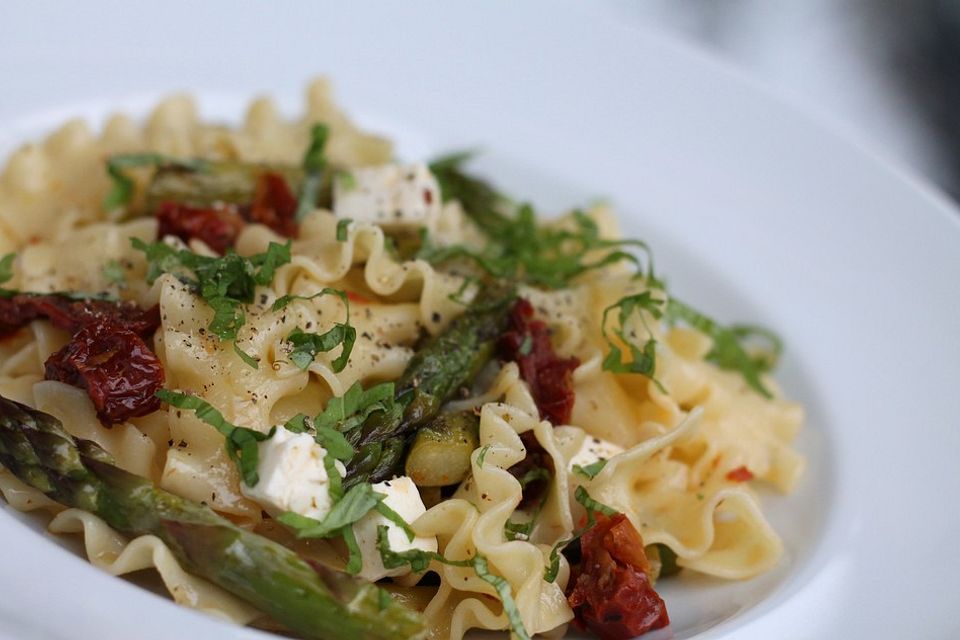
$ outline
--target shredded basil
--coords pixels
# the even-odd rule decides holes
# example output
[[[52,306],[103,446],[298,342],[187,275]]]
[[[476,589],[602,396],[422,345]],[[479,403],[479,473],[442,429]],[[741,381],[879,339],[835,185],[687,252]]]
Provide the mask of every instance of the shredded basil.
[[[537,520],[545,505],[549,497],[549,491],[545,491],[540,501],[527,521],[523,522],[515,522],[509,519],[504,525],[504,533],[507,538],[511,540],[524,539],[529,539]],[[552,477],[551,473],[547,469],[540,467],[536,467],[527,471],[519,480],[521,490],[525,490],[531,483],[544,480],[549,482]]]
[[[605,458],[591,464],[583,466],[577,465],[573,465],[573,471],[578,474],[588,479],[592,479],[601,472],[607,463]]]
[[[488,237],[487,247],[479,251],[460,245],[438,247],[424,234],[418,256],[432,263],[465,260],[474,262],[483,270],[498,278],[520,281],[553,289],[565,287],[573,279],[587,272],[621,261],[632,263],[642,272],[644,267],[637,257],[624,249],[628,247],[639,248],[646,256],[646,277],[651,284],[659,283],[654,274],[651,253],[646,243],[638,240],[613,240],[601,238],[596,223],[587,215],[578,211],[572,216],[574,229],[538,225],[532,206],[527,204],[515,205],[486,182],[465,173],[461,166],[472,157],[472,153],[457,153],[434,161],[429,167],[439,182],[443,201],[458,200],[465,211]],[[588,261],[586,255],[597,256]]]
[[[376,507],[379,502],[383,500],[384,496],[375,492],[369,483],[360,483],[350,488],[333,506],[328,514],[320,521],[292,512],[285,512],[276,519],[294,531],[297,538],[327,538],[337,535],[343,528],[351,525],[359,520]]]
[[[347,572],[352,575],[358,574],[362,569],[362,553],[356,538],[352,525],[348,525],[339,530],[348,551],[348,561],[345,568]]]
[[[315,440],[322,446],[337,460],[348,461],[352,458],[355,452],[353,448],[340,432],[326,425],[319,425],[315,427]]]
[[[16,253],[7,253],[0,260],[0,284],[7,282],[13,278],[13,264],[16,258]]]
[[[575,500],[579,503],[586,509],[588,521],[588,525],[594,523],[595,519],[594,513],[600,513],[607,516],[612,516],[618,513],[616,510],[593,499],[583,486],[578,486],[575,491]]]
[[[618,511],[591,498],[585,488],[578,486],[575,492],[575,498],[577,502],[584,506],[587,512],[587,524],[579,530],[574,532],[571,537],[558,541],[552,548],[548,557],[549,563],[544,573],[544,580],[551,583],[556,579],[559,569],[560,553],[569,545],[580,538],[586,532],[596,525],[595,513],[599,512],[608,516],[615,515]]]
[[[526,630],[514,599],[509,582],[504,577],[490,573],[487,558],[478,554],[469,559],[461,560],[450,560],[438,553],[414,549],[400,552],[390,549],[386,526],[378,526],[377,547],[385,568],[390,569],[408,565],[413,573],[420,573],[428,569],[433,560],[449,566],[471,567],[479,578],[493,587],[499,597],[508,620],[513,635],[520,640],[531,640]]]
[[[104,279],[108,282],[121,288],[126,287],[125,273],[123,267],[118,260],[112,259],[104,263],[101,272]]]
[[[667,392],[655,376],[656,362],[656,341],[647,325],[645,317],[641,312],[639,316],[649,336],[642,347],[638,347],[633,332],[628,337],[625,327],[634,312],[647,311],[656,319],[662,318],[664,299],[656,298],[650,289],[641,293],[624,297],[604,310],[601,322],[602,337],[608,342],[609,351],[602,364],[604,370],[616,373],[637,373],[649,378],[665,393]],[[620,346],[612,340],[608,332],[608,316],[614,309],[618,310],[617,325],[609,330],[630,352],[630,359],[626,360]]]
[[[245,363],[249,366],[254,369],[259,369],[259,358],[254,357],[250,355],[245,352],[233,341],[233,350],[241,359]]]
[[[739,325],[724,327],[711,318],[680,301],[672,298],[667,304],[666,313],[668,322],[675,323],[682,321],[713,339],[713,346],[706,359],[717,364],[720,368],[739,372],[748,385],[766,398],[772,398],[772,393],[762,384],[761,375],[774,367],[782,351],[782,343],[777,335],[765,328]],[[767,342],[764,349],[757,356],[752,356],[748,353],[745,345],[748,341],[757,339]]]
[[[252,487],[259,483],[259,476],[257,471],[259,456],[258,443],[271,438],[275,432],[275,428],[268,433],[234,425],[227,421],[217,409],[199,397],[179,392],[162,389],[155,394],[161,400],[177,408],[194,411],[197,418],[216,429],[226,438],[226,446],[229,457],[236,463],[241,476],[245,484]]]
[[[208,161],[197,159],[178,159],[156,153],[139,153],[135,154],[123,154],[110,156],[107,160],[106,168],[112,184],[110,189],[102,201],[102,209],[108,213],[118,208],[129,204],[134,194],[135,184],[133,180],[124,170],[132,168],[152,166],[157,167],[174,167],[189,171],[205,171],[209,165]]]
[[[346,218],[338,221],[336,228],[336,240],[339,242],[346,242],[348,238],[348,231],[349,227],[353,220],[348,218]]]
[[[311,140],[303,158],[302,165],[304,172],[304,178],[301,189],[295,216],[297,222],[302,221],[304,217],[312,211],[315,206],[323,180],[323,174],[327,165],[327,159],[325,153],[325,148],[329,134],[329,127],[322,123],[315,123],[311,129]]]
[[[477,456],[476,462],[478,467],[482,468],[484,464],[485,458],[487,454],[491,447],[492,446],[488,444],[481,448]]]
[[[533,342],[531,335],[527,334],[524,337],[519,348],[520,355],[525,356],[530,354],[532,350]]]
[[[403,517],[387,505],[385,501],[381,501],[373,508],[385,518],[392,522],[404,531],[409,541],[413,541],[416,536],[413,530]]]
[[[335,295],[341,298],[345,305],[349,305],[348,297],[345,291],[330,287],[326,287],[314,294],[307,296],[288,294],[280,297],[275,300],[271,307],[271,311],[278,311],[283,309],[295,300],[309,301],[327,295]]]
[[[186,250],[178,250],[162,242],[147,243],[137,238],[130,238],[134,248],[143,252],[148,260],[147,282],[151,285],[162,273],[172,273],[199,295],[214,311],[214,318],[208,329],[223,340],[233,340],[246,319],[240,306],[253,302],[256,287],[270,285],[278,267],[289,262],[291,258],[289,241],[283,245],[271,242],[266,252],[245,257],[232,252],[220,257],[202,256]]]
[[[321,334],[307,333],[296,327],[286,338],[286,341],[291,344],[290,359],[300,370],[306,370],[314,360],[318,353],[331,351],[336,347],[342,345],[341,355],[334,359],[331,364],[334,372],[340,372],[345,368],[356,340],[356,330],[353,326],[343,323],[337,323],[327,331]]]
[[[314,420],[317,427],[328,427],[342,433],[347,433],[360,426],[373,413],[380,411],[391,411],[394,406],[394,386],[392,382],[378,384],[365,391],[359,382],[353,384],[343,396],[331,398],[323,410]]]

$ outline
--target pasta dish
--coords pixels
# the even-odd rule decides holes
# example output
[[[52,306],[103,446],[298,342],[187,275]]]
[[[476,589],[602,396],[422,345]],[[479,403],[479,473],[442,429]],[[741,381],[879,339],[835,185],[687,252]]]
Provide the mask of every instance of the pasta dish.
[[[202,122],[188,97],[161,102],[143,124],[117,114],[96,134],[78,120],[12,154],[0,178],[0,488],[10,508],[48,511],[50,532],[81,534],[90,562],[115,575],[155,568],[173,599],[226,620],[304,638],[461,638],[471,629],[505,631],[520,639],[578,629],[605,639],[630,638],[669,625],[668,607],[655,588],[681,571],[739,581],[770,570],[782,558],[782,542],[764,517],[754,484],[792,491],[805,465],[790,445],[803,420],[803,408],[785,399],[770,374],[781,349],[777,335],[758,326],[722,324],[667,288],[644,241],[624,238],[608,205],[593,205],[548,218],[470,170],[471,154],[456,153],[425,162],[396,161],[389,141],[358,129],[333,103],[323,81],[309,86],[305,115],[287,121],[267,98],[254,101],[238,127]]]

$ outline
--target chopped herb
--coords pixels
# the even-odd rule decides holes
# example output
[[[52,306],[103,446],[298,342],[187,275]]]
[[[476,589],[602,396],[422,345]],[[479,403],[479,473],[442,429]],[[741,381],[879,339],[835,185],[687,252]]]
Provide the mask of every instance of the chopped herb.
[[[482,468],[484,464],[485,458],[487,453],[492,446],[488,444],[481,448],[477,456],[476,460],[478,467]]]
[[[320,521],[292,512],[285,512],[276,519],[293,530],[297,538],[327,538],[337,535],[343,528],[351,525],[362,518],[373,509],[383,500],[384,496],[375,492],[369,483],[360,483],[350,488],[340,500],[336,502],[328,514]]]
[[[316,417],[314,421],[318,428],[327,427],[342,433],[347,433],[358,427],[373,413],[380,411],[391,411],[394,406],[394,386],[392,382],[378,384],[365,391],[358,381],[352,385],[343,396],[331,398],[322,412]]]
[[[233,349],[236,354],[249,366],[254,369],[258,369],[259,365],[259,358],[254,357],[250,355],[245,352],[233,341]]]
[[[351,459],[355,453],[354,449],[344,437],[342,433],[326,425],[317,425],[315,433],[316,441],[324,447],[331,456],[338,460],[347,461]]]
[[[509,519],[504,525],[504,535],[510,540],[529,539],[537,520],[549,497],[549,491],[545,491],[540,501],[526,522],[515,522]],[[525,490],[529,484],[539,481],[550,481],[552,477],[550,471],[541,467],[534,467],[525,473],[519,480],[521,490]]]
[[[150,285],[163,273],[173,273],[203,299],[214,311],[214,318],[208,327],[209,331],[223,340],[235,340],[239,329],[245,322],[245,316],[241,306],[253,302],[256,287],[270,284],[278,267],[289,262],[291,258],[289,242],[283,245],[271,242],[266,252],[245,257],[232,252],[220,257],[201,256],[190,251],[176,249],[162,242],[146,243],[137,238],[130,238],[134,248],[143,252],[148,260],[147,280]]]
[[[519,354],[523,356],[527,356],[531,353],[533,344],[532,336],[529,334],[525,334],[523,340],[519,348]]]
[[[119,261],[115,260],[108,260],[103,266],[101,272],[103,278],[111,284],[115,285],[122,288],[126,286],[125,272]]]
[[[323,180],[323,173],[327,164],[325,153],[325,148],[329,134],[329,127],[322,123],[315,123],[311,129],[311,141],[303,157],[302,165],[304,172],[304,178],[296,211],[295,219],[299,222],[314,209]]]
[[[480,555],[475,555],[473,561],[473,568],[479,578],[493,587],[500,598],[505,613],[508,619],[513,636],[519,640],[531,640],[525,628],[518,608],[513,598],[511,586],[505,578],[489,572],[486,558]]]
[[[213,427],[225,437],[228,456],[236,463],[241,476],[245,484],[252,487],[260,481],[257,470],[259,456],[258,443],[273,437],[274,429],[267,433],[230,424],[217,409],[199,397],[179,392],[162,389],[155,394],[161,400],[177,408],[194,411],[198,419]]]
[[[596,525],[595,513],[598,512],[608,516],[615,515],[618,511],[591,498],[586,490],[582,486],[578,486],[575,492],[575,498],[577,502],[584,506],[587,512],[587,524],[573,534],[570,538],[562,539],[553,546],[549,555],[549,563],[544,573],[544,580],[551,583],[556,579],[559,569],[559,557],[564,548],[580,538],[584,533]]]
[[[580,537],[585,530],[575,534],[570,538],[560,540],[553,546],[549,555],[549,563],[547,568],[544,573],[544,581],[551,583],[555,581],[559,571],[559,566],[560,554],[563,549]]]
[[[604,515],[611,516],[618,513],[616,510],[593,499],[583,486],[578,486],[575,492],[575,500],[579,503],[586,509],[588,521],[588,525],[592,525],[595,521],[594,513],[600,513]]]
[[[271,307],[271,311],[278,311],[283,309],[295,300],[309,301],[322,296],[329,295],[336,295],[343,301],[345,306],[349,307],[348,297],[345,291],[329,287],[325,287],[320,291],[314,294],[308,296],[304,296],[289,294],[277,298]]]
[[[350,191],[356,188],[357,182],[355,175],[353,173],[346,171],[341,171],[336,174],[336,179],[340,187],[345,191]]]
[[[314,360],[317,354],[321,352],[328,352],[338,346],[342,345],[342,354],[331,362],[333,372],[340,372],[345,368],[356,339],[356,329],[351,325],[337,322],[332,328],[322,334],[307,333],[296,327],[287,337],[286,341],[292,345],[290,359],[300,370],[306,370]]]
[[[342,479],[340,470],[337,465],[337,459],[328,452],[324,457],[323,462],[325,470],[327,474],[329,487],[328,492],[333,502],[338,502],[343,498],[344,494],[342,483]]]
[[[672,323],[682,321],[713,339],[713,347],[705,358],[723,369],[738,371],[750,387],[768,399],[773,395],[762,383],[761,375],[775,366],[782,349],[782,344],[778,336],[769,330],[759,327],[736,325],[729,327],[724,327],[702,313],[675,299],[671,299],[667,305],[666,312],[668,321]],[[753,358],[746,350],[745,343],[751,339],[759,339],[766,342],[766,348]]]
[[[577,465],[573,465],[573,471],[578,474],[588,479],[593,479],[596,475],[600,473],[607,463],[605,458],[591,464],[583,466]]]
[[[106,166],[108,174],[112,182],[111,188],[105,196],[102,202],[103,211],[110,212],[129,203],[133,196],[135,185],[133,179],[125,173],[125,169],[150,166],[159,167],[171,167],[183,169],[189,171],[204,171],[209,166],[207,161],[197,159],[193,160],[176,159],[157,153],[141,153],[113,155],[108,158]]]
[[[617,373],[637,373],[647,376],[666,392],[655,376],[656,340],[651,336],[641,345],[623,335],[624,321],[638,308],[647,309],[658,321],[665,315],[670,322],[684,321],[713,339],[714,345],[706,359],[725,369],[738,371],[750,387],[769,399],[771,394],[761,381],[761,374],[774,367],[782,348],[779,337],[764,328],[738,325],[723,327],[703,314],[674,299],[668,302],[653,298],[653,291],[665,288],[655,274],[650,248],[640,240],[610,240],[601,238],[596,223],[579,210],[572,215],[572,228],[537,224],[532,208],[527,205],[516,205],[488,183],[464,172],[463,165],[474,155],[466,151],[435,160],[430,166],[439,183],[444,201],[458,200],[467,214],[488,237],[486,248],[478,250],[461,245],[435,246],[424,230],[418,256],[432,263],[462,260],[474,263],[482,270],[498,278],[520,281],[548,288],[560,288],[587,271],[620,262],[628,262],[637,266],[637,276],[644,279],[651,291],[625,297],[604,311],[604,329],[607,315],[614,308],[620,308],[620,329],[612,331],[621,342],[616,345],[604,331],[611,348],[602,366],[605,370]],[[746,342],[761,342],[760,349],[752,354],[746,347]],[[646,269],[640,259],[627,250],[632,247],[644,253]],[[629,348],[629,359],[624,355],[623,347]]]
[[[596,223],[587,215],[579,211],[572,214],[574,229],[538,225],[532,207],[526,204],[516,206],[487,183],[463,172],[461,166],[471,157],[471,153],[459,153],[436,160],[429,166],[439,182],[443,201],[458,200],[467,214],[488,237],[488,245],[481,252],[461,245],[437,247],[424,235],[418,256],[434,264],[455,260],[467,260],[476,263],[481,269],[498,278],[520,281],[555,289],[567,286],[571,280],[587,272],[621,261],[631,262],[642,271],[642,264],[636,256],[622,249],[629,247],[638,248],[646,254],[648,268],[646,275],[649,282],[656,283],[649,248],[644,242],[637,240],[613,240],[601,238]],[[597,257],[587,260],[587,254]]]
[[[478,554],[469,559],[461,560],[450,560],[438,553],[413,549],[401,552],[393,551],[389,546],[386,526],[378,526],[377,545],[385,568],[390,569],[408,565],[413,573],[420,573],[428,569],[432,560],[450,566],[471,567],[479,578],[493,587],[499,597],[513,634],[517,639],[530,640],[515,602],[509,582],[504,577],[490,573],[487,558]]]
[[[468,275],[464,280],[456,292],[448,295],[448,299],[454,302],[465,306],[469,305],[469,301],[465,300],[463,296],[469,286],[477,281],[477,278]]]
[[[348,551],[348,561],[345,568],[348,574],[357,575],[362,569],[362,553],[356,538],[352,525],[348,525],[339,530]],[[382,598],[386,591],[380,590],[380,595],[381,601],[380,608],[383,609]],[[389,595],[385,596],[389,599]]]
[[[13,264],[16,257],[16,253],[7,253],[0,260],[0,284],[7,282],[13,277]]]
[[[641,312],[639,316],[650,337],[645,341],[642,348],[637,346],[636,342],[626,335],[625,328],[632,314],[636,311],[646,311],[659,320],[663,315],[663,299],[654,297],[652,291],[648,290],[641,293],[624,297],[604,310],[601,322],[602,337],[607,341],[610,349],[602,364],[604,370],[616,373],[637,373],[649,378],[665,393],[667,392],[655,376],[656,362],[656,341],[647,325],[645,317]],[[618,309],[617,326],[609,330],[630,350],[630,360],[626,361],[620,346],[613,341],[608,332],[608,316],[613,309]]]
[[[307,424],[308,418],[305,414],[299,413],[287,421],[283,426],[284,429],[294,433],[303,433],[312,428]]]
[[[345,218],[338,221],[336,228],[336,240],[339,242],[346,242],[348,238],[348,229],[353,220],[349,218]]]
[[[677,563],[678,557],[676,553],[667,545],[660,543],[656,543],[653,545],[657,550],[661,563],[661,567],[659,575],[662,578],[678,574],[681,568]]]
[[[382,500],[373,508],[385,518],[392,522],[404,531],[409,541],[413,541],[416,537],[415,533],[409,524],[395,511],[391,508]]]

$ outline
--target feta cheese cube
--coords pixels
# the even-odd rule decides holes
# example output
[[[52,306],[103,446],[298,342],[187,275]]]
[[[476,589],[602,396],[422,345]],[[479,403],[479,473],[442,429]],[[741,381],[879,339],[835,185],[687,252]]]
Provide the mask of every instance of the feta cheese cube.
[[[624,451],[623,448],[611,442],[598,438],[586,434],[578,451],[570,458],[569,467],[572,470],[575,465],[583,467],[593,464],[601,460],[606,460]]]
[[[258,466],[259,481],[253,488],[241,483],[241,491],[245,497],[258,503],[265,511],[275,516],[288,511],[319,520],[323,519],[333,506],[329,490],[329,478],[324,462],[327,452],[310,434],[292,432],[282,427],[278,427],[273,437],[258,444],[259,455]],[[346,469],[337,461],[337,469],[343,477]]]
[[[353,530],[362,554],[362,569],[358,576],[370,581],[375,581],[388,576],[393,577],[409,573],[409,567],[405,566],[389,570],[384,567],[377,545],[378,526],[387,526],[387,539],[392,550],[399,552],[415,549],[433,552],[439,550],[436,536],[417,536],[411,541],[403,529],[376,511],[372,511],[353,525]],[[426,511],[417,488],[409,476],[403,476],[373,485],[373,491],[386,495],[383,502],[410,524]]]
[[[393,164],[355,169],[348,173],[340,174],[334,179],[333,209],[336,217],[353,219],[358,222],[373,223],[389,230],[405,227],[416,227],[429,226],[440,215],[441,203],[440,190],[436,179],[425,164],[419,163],[411,165]]]

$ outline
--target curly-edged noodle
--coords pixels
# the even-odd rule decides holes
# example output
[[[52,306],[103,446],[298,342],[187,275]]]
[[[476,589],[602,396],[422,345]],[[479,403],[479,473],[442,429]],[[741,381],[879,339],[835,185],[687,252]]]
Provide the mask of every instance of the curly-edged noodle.
[[[518,292],[550,327],[553,347],[561,357],[576,357],[582,364],[572,373],[576,398],[569,426],[544,423],[515,363],[492,365],[478,377],[476,395],[448,403],[446,411],[477,410],[479,444],[469,453],[469,474],[453,495],[410,524],[418,535],[437,535],[440,553],[451,561],[485,557],[486,570],[433,562],[441,581],[424,610],[434,638],[460,639],[470,629],[506,630],[512,623],[498,596],[508,591],[525,630],[532,635],[559,630],[573,617],[563,593],[571,575],[567,557],[551,552],[576,531],[584,512],[577,491],[626,514],[648,544],[661,544],[676,554],[680,568],[723,578],[746,578],[772,567],[782,555],[782,545],[762,514],[758,497],[744,478],[752,477],[785,492],[795,487],[805,462],[790,444],[803,421],[803,408],[782,398],[774,380],[758,371],[756,381],[773,396],[765,399],[737,372],[718,368],[728,350],[690,319],[672,328],[641,307],[624,319],[619,334],[608,333],[625,358],[631,354],[624,340],[656,350],[654,380],[624,367],[603,369],[612,352],[601,327],[602,310],[630,296],[643,296],[649,285],[626,260],[583,272],[569,287],[550,290],[521,285]],[[148,285],[145,255],[131,246],[130,238],[157,242],[157,222],[149,217],[124,220],[100,206],[111,185],[102,159],[122,153],[301,166],[314,122],[330,127],[323,153],[331,168],[350,170],[389,162],[394,155],[388,142],[358,130],[331,102],[325,82],[309,87],[306,114],[295,122],[284,120],[270,100],[255,100],[239,129],[202,124],[190,99],[178,96],[160,104],[142,126],[122,115],[110,118],[99,136],[80,122],[69,123],[44,141],[15,151],[0,177],[0,256],[16,250],[17,258],[0,265],[5,288],[42,292],[72,290],[102,292],[161,309],[162,324],[151,345],[164,364],[168,388],[192,394],[220,410],[225,421],[263,433],[300,415],[317,416],[334,396],[400,378],[423,334],[437,334],[462,313],[480,287],[471,266],[401,259],[382,228],[359,219],[340,219],[324,209],[304,207],[289,261],[257,286],[233,342],[210,334],[214,310],[176,276],[167,273]],[[57,416],[71,434],[97,442],[127,470],[149,478],[168,491],[208,505],[246,527],[264,526],[261,507],[241,495],[239,474],[224,445],[224,436],[191,412],[166,405],[152,415],[104,428],[84,391],[43,379],[45,362],[69,337],[40,319],[0,342],[0,394]],[[51,529],[81,533],[92,561],[115,574],[155,565],[175,600],[243,624],[256,613],[222,591],[183,572],[160,542],[148,536],[126,541],[89,514],[70,509],[55,517]],[[457,201],[448,201],[425,228],[434,248],[482,253],[485,236]],[[530,431],[554,467],[545,499],[539,509],[520,509],[521,485],[507,470],[527,454],[519,435]],[[545,223],[557,231],[590,229],[603,248],[621,237],[613,214],[603,205]],[[588,438],[602,438],[625,450],[587,473],[574,473],[572,461]],[[0,472],[0,491],[14,508],[61,510],[42,495]],[[250,257],[286,240],[261,224],[249,224],[237,235],[235,249]],[[213,256],[204,242],[166,238],[172,248]],[[333,338],[346,338],[347,299],[354,340],[348,359]],[[143,191],[150,170],[130,168],[135,200]],[[669,294],[658,288],[655,295],[669,303]],[[591,253],[585,263],[603,259]]]

